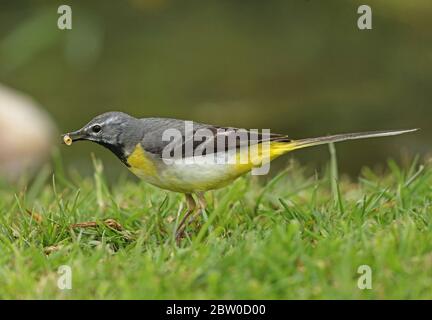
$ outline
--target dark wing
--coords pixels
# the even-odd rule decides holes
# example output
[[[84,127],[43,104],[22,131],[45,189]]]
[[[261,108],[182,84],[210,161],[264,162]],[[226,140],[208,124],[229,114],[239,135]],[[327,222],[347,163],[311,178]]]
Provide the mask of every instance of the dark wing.
[[[248,130],[239,128],[227,127],[222,127],[189,121],[165,118],[147,118],[141,120],[145,129],[144,137],[140,143],[146,151],[162,157],[163,151],[172,150],[176,149],[181,152],[182,157],[188,157],[195,154],[204,155],[213,153],[219,151],[227,151],[234,148],[237,149],[247,146],[268,141],[276,141],[287,142],[292,141],[285,135],[271,133],[267,133],[260,130]],[[178,133],[176,140],[173,134],[171,139],[167,140],[174,131]],[[171,149],[164,149],[167,147]]]

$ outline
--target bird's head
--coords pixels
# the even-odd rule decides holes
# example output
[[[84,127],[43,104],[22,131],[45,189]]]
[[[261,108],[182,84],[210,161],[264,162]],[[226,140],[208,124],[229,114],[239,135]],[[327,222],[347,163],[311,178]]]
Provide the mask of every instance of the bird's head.
[[[62,135],[63,142],[70,146],[73,142],[85,140],[95,142],[108,148],[121,158],[124,154],[124,150],[128,148],[130,143],[136,144],[140,137],[140,126],[136,124],[139,120],[127,114],[120,112],[110,112],[99,115],[92,120],[81,129]]]
[[[118,112],[110,112],[99,115],[90,121],[90,122],[80,129],[62,136],[64,142],[68,143],[84,140],[92,141],[104,145],[122,143],[119,138],[123,132],[129,125],[131,121],[136,119],[124,113]]]

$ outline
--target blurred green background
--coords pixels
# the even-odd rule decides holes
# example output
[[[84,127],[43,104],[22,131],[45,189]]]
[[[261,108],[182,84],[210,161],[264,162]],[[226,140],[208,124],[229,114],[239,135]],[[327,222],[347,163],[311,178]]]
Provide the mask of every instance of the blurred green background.
[[[432,4],[430,0],[398,0],[366,1],[373,9],[373,30],[361,31],[357,28],[357,8],[365,1],[319,1],[281,0],[263,1],[201,0],[185,1],[163,0],[132,0],[122,1],[0,1],[0,82],[30,95],[51,114],[61,132],[67,132],[82,126],[98,113],[114,110],[124,111],[139,117],[154,116],[182,118],[221,125],[251,128],[266,128],[298,138],[354,131],[421,127],[420,133],[397,137],[347,143],[337,145],[341,171],[355,174],[364,165],[380,166],[388,157],[401,158],[405,154],[427,154],[432,133],[430,124],[432,92]],[[109,152],[96,145],[83,143],[72,148],[60,148],[68,162],[84,172],[90,172],[91,163],[89,153],[93,151],[115,170],[120,170],[121,166]],[[321,165],[328,160],[328,151],[324,147],[296,152],[294,157],[307,164]],[[73,30],[57,29],[57,7],[62,4],[70,4],[73,12]]]

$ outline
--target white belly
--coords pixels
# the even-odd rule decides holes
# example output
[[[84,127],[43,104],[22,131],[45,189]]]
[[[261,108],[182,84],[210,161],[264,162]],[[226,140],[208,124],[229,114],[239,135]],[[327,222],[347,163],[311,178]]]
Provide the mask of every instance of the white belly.
[[[205,156],[191,158],[172,160],[171,162],[153,158],[158,173],[156,176],[138,168],[130,168],[133,173],[142,179],[161,188],[178,192],[191,193],[189,192],[205,191],[222,187],[228,184],[243,173],[235,163],[230,164],[223,161],[226,156],[226,153],[217,153],[215,158],[209,158]]]

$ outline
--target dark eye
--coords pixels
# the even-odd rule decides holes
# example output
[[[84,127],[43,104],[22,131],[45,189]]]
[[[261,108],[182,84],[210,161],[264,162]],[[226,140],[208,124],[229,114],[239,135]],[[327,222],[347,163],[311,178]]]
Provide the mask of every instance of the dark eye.
[[[100,125],[95,125],[92,127],[92,131],[95,133],[99,133],[101,130],[102,129]]]

